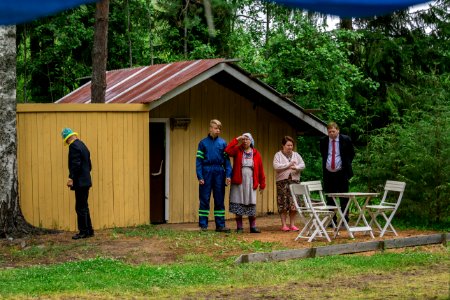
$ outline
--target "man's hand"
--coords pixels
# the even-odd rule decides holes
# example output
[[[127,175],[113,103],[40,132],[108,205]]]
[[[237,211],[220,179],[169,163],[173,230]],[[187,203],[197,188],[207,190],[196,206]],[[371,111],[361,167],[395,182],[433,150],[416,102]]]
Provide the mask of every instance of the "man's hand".
[[[67,183],[67,185],[69,188],[73,187],[73,180],[71,179],[69,179]]]
[[[203,185],[204,183],[204,179],[200,179],[199,181],[199,185]]]
[[[231,178],[226,178],[226,184],[227,186],[230,185],[231,181]]]

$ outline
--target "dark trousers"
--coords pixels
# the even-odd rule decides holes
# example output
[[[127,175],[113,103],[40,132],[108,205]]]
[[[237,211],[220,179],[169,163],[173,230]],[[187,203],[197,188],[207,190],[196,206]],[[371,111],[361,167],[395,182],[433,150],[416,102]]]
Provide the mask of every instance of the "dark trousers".
[[[93,232],[89,209],[88,205],[89,187],[81,187],[75,189],[75,193],[76,201],[75,208],[77,215],[77,221],[78,227],[80,234],[92,234]]]
[[[346,174],[342,170],[335,172],[329,172],[328,170],[324,170],[324,189],[325,193],[344,193],[349,191],[349,180]],[[339,198],[339,201],[343,212],[348,203],[348,198]],[[328,205],[336,205],[331,197],[327,197],[326,200]],[[348,220],[348,210],[345,216]]]
[[[199,196],[200,200],[199,217],[199,226],[203,228],[208,227],[208,217],[210,206],[210,200],[211,192],[212,190],[214,201],[214,213],[216,228],[225,227],[225,207],[224,203],[225,189],[225,172],[222,166],[206,166],[203,168],[204,184],[199,186]]]

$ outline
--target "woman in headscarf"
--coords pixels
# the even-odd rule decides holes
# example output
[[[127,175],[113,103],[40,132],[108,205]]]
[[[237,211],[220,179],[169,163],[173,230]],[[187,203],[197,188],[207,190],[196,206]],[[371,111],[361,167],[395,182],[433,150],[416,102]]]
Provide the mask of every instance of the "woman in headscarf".
[[[289,136],[282,137],[282,149],[274,155],[273,166],[276,172],[277,201],[278,209],[281,219],[282,226],[281,231],[296,231],[300,230],[295,225],[295,219],[297,212],[294,204],[294,200],[290,192],[289,187],[291,183],[300,183],[300,172],[305,168],[305,164],[301,156],[297,152],[293,151],[294,147],[294,142],[293,138]],[[290,223],[288,227],[286,221],[288,213],[290,217]]]
[[[251,133],[246,133],[233,139],[226,148],[225,151],[230,157],[233,157],[233,167],[231,180],[230,199],[229,212],[236,214],[236,223],[237,227],[236,232],[243,233],[243,215],[248,216],[249,220],[251,233],[261,233],[260,229],[256,227],[256,190],[259,188],[261,192],[266,186],[261,154],[254,147],[254,141]]]

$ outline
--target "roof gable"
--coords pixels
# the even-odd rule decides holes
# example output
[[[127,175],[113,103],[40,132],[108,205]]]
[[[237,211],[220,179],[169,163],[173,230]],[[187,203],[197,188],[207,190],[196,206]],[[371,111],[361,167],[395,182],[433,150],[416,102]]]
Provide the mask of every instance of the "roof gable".
[[[160,98],[178,86],[183,84],[214,66],[224,61],[224,59],[210,59],[206,60],[186,61],[126,69],[115,70],[106,72],[106,78],[107,86],[105,94],[105,103],[149,103]],[[91,103],[91,81],[76,90],[60,99],[56,103]]]
[[[259,80],[251,77],[250,74],[232,63],[235,60],[215,59],[204,59],[206,60],[186,61],[142,67],[109,71],[106,75],[107,86],[105,96],[105,103],[150,103],[150,110],[155,108],[201,82],[210,78],[218,81],[229,82],[228,86],[238,92],[245,92],[251,94],[256,101],[274,111],[278,111],[287,117],[288,122],[293,124],[298,128],[305,128],[305,126],[299,126],[298,122],[311,128],[314,133],[327,134],[325,123],[315,116],[306,112],[299,105],[288,99],[266,84]],[[56,102],[57,103],[91,103],[91,83],[89,82]]]

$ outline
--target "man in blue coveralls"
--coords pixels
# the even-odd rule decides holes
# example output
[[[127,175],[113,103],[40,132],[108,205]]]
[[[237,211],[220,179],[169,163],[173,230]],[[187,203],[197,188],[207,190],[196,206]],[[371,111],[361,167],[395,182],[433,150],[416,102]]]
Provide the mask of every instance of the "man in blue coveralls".
[[[224,203],[225,185],[229,185],[231,180],[231,172],[232,170],[229,158],[224,151],[227,145],[224,139],[219,137],[222,126],[219,120],[214,119],[210,121],[209,133],[207,137],[201,140],[198,146],[196,158],[196,171],[199,184],[199,196],[200,200],[199,213],[199,226],[202,231],[206,231],[208,227],[208,219],[210,208],[210,200],[211,190],[213,191],[214,205],[214,214],[216,227],[216,231],[228,233],[231,230],[225,226],[225,207]]]

